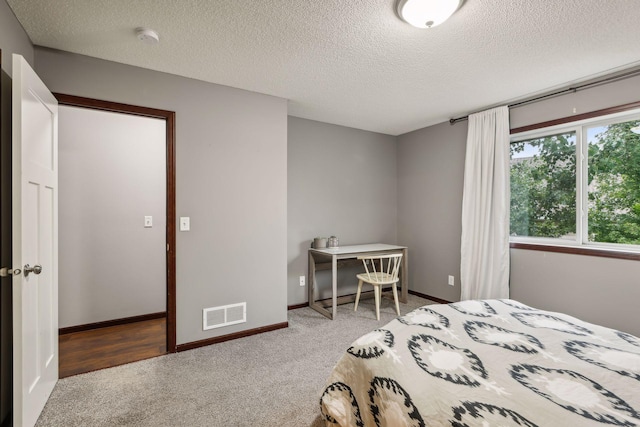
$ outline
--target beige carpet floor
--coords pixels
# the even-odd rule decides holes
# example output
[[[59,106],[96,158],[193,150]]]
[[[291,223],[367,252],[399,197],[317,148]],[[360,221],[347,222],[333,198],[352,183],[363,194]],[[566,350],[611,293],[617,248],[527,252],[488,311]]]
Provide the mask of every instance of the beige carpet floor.
[[[319,427],[323,425],[319,410],[319,399],[330,371],[351,343],[361,335],[384,325],[395,317],[392,300],[383,299],[381,305],[381,320],[376,322],[373,300],[361,301],[357,312],[353,312],[353,303],[339,306],[336,320],[331,321],[309,308],[288,311],[289,328],[271,332],[63,379],[58,382],[36,426],[84,426],[225,426]],[[402,315],[432,301],[409,295],[408,304],[401,304]]]

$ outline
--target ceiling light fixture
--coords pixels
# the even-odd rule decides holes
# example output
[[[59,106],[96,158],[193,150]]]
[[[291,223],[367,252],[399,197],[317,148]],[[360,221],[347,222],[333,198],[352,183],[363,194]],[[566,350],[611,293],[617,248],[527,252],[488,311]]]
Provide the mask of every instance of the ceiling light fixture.
[[[159,43],[159,37],[157,32],[148,28],[140,27],[135,29],[136,35],[139,40],[144,42],[148,44],[155,44]]]
[[[630,131],[636,134],[640,134],[640,125],[630,128]]]
[[[430,28],[439,25],[448,19],[460,6],[463,0],[398,0],[397,7],[397,12],[400,18],[411,25],[420,28]]]

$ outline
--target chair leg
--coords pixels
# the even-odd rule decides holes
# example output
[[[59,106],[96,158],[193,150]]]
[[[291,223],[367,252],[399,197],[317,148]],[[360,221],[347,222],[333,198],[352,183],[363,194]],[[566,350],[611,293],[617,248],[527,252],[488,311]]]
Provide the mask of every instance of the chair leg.
[[[379,285],[375,285],[374,288],[375,301],[376,309],[376,317],[379,322],[380,319],[380,298],[381,290]]]
[[[398,298],[397,288],[397,284],[395,283],[394,282],[392,286],[394,299],[397,315],[400,316],[400,312]]]
[[[359,280],[354,307],[354,311],[357,311],[357,309],[361,293],[363,282],[362,280]]]

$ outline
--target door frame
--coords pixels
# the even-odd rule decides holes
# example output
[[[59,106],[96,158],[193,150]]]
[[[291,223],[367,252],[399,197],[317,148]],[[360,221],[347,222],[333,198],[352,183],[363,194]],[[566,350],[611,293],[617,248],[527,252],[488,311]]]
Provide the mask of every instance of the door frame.
[[[166,323],[166,343],[167,353],[173,353],[177,352],[176,337],[176,229],[175,188],[175,112],[171,111],[101,100],[58,93],[52,93],[57,99],[60,106],[70,106],[139,116],[166,120],[166,241],[167,245],[166,256],[166,308],[167,312]]]
[[[6,121],[0,116],[0,248],[0,267],[12,266],[12,136],[11,131],[12,77],[2,69],[2,49],[0,49],[0,85],[8,89],[3,98],[3,90],[0,86],[0,114],[6,117]],[[13,418],[13,365],[12,354],[13,350],[12,297],[12,276],[0,278],[0,391],[0,426],[10,426]]]

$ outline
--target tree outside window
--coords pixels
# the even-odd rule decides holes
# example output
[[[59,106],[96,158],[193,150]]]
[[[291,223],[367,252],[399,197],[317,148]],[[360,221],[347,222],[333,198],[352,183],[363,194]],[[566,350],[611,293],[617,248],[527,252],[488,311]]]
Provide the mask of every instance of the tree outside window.
[[[588,160],[588,242],[595,242],[627,244],[640,244],[640,135],[629,130],[639,125],[640,121],[629,121],[603,126],[587,128]]]

